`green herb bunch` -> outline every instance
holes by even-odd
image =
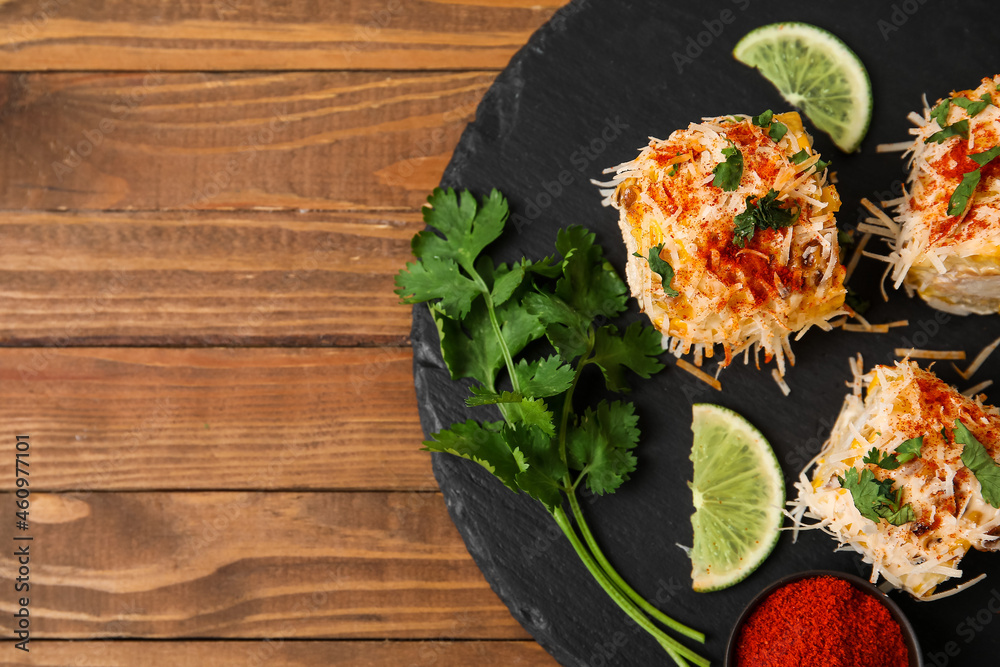
[[[636,321],[623,330],[607,322],[626,310],[627,287],[607,261],[593,234],[576,225],[559,231],[556,241],[557,256],[497,265],[483,251],[502,234],[508,214],[507,201],[495,189],[479,204],[470,192],[435,189],[422,213],[430,228],[415,235],[411,247],[417,259],[396,276],[397,293],[404,303],[427,303],[440,336],[442,356],[453,379],[474,378],[467,406],[495,406],[502,417],[501,421],[468,420],[432,435],[424,449],[457,455],[480,464],[515,493],[523,492],[540,502],[553,517],[594,579],[631,619],[656,638],[677,664],[707,666],[709,662],[668,634],[651,619],[701,643],[705,636],[666,616],[638,594],[616,572],[598,546],[584,518],[575,492],[582,485],[596,495],[614,492],[637,467],[633,451],[639,441],[638,418],[631,402],[603,400],[580,411],[573,397],[587,367],[597,368],[607,389],[627,393],[626,369],[645,379],[662,369],[660,333]],[[551,354],[532,360],[518,357],[529,344],[544,337],[552,347]]]

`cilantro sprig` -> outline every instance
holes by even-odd
[[[850,492],[854,503],[862,516],[877,523],[882,518],[896,527],[915,520],[916,516],[911,505],[902,503],[902,489],[892,490],[893,480],[877,480],[872,470],[865,467],[860,473],[857,468],[852,467],[847,470],[844,477],[838,477],[839,485]]]
[[[710,663],[656,625],[652,619],[691,639],[704,643],[704,635],[675,621],[651,605],[622,579],[601,551],[586,522],[575,493],[582,484],[596,496],[615,492],[637,467],[634,451],[639,440],[638,417],[631,402],[602,400],[581,410],[573,396],[583,377],[601,377],[609,392],[627,392],[629,372],[645,379],[662,369],[660,333],[636,321],[623,330],[608,321],[626,311],[627,287],[607,261],[593,234],[576,225],[559,231],[556,241],[557,256],[497,265],[482,251],[502,234],[508,214],[507,201],[495,190],[479,204],[470,192],[435,189],[423,211],[428,228],[415,236],[411,245],[416,259],[396,276],[397,293],[404,303],[427,303],[439,333],[442,356],[453,379],[470,378],[477,382],[465,403],[473,409],[499,411],[500,421],[469,419],[434,434],[424,445],[426,450],[450,453],[479,463],[515,493],[525,493],[541,503],[555,520],[594,579],[630,618],[652,635],[678,664],[705,667]],[[544,338],[552,347],[550,355],[521,356],[528,345]],[[673,274],[657,264],[666,290]]]
[[[731,144],[730,146],[722,149],[725,160],[716,165],[713,171],[714,177],[712,183],[713,186],[718,187],[725,191],[735,191],[739,186],[742,177],[744,166],[744,162],[742,152],[735,144]]]
[[[775,201],[778,193],[772,189],[763,197],[756,197],[749,195],[745,198],[746,210],[734,217],[735,228],[733,242],[741,248],[745,246],[746,241],[753,238],[757,229],[776,229],[789,226],[796,222],[800,213],[799,209],[792,210],[783,206],[784,202]]]

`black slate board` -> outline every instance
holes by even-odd
[[[832,159],[844,205],[837,219],[848,228],[864,215],[859,199],[887,199],[898,194],[905,172],[897,155],[875,154],[875,144],[907,139],[907,113],[920,108],[923,92],[933,101],[953,89],[969,88],[1000,70],[994,14],[988,1],[943,4],[924,1],[822,3],[744,0],[605,2],[583,0],[561,9],[518,53],[485,96],[443,176],[442,184],[483,194],[496,187],[508,197],[513,215],[508,231],[490,251],[500,261],[551,254],[557,228],[580,223],[594,231],[620,274],[626,262],[614,211],[600,207],[600,195],[590,183],[604,168],[632,158],[650,135],[663,137],[699,117],[789,109],[768,82],[729,56],[736,41],[751,28],[775,21],[804,21],[829,29],[847,42],[867,64],[875,94],[875,114],[861,154],[839,154],[826,136],[812,130],[823,157]],[[908,318],[911,326],[885,335],[812,331],[794,346],[798,364],[788,375],[792,395],[784,399],[768,372],[738,365],[723,371],[721,395],[672,366],[651,380],[633,383],[642,432],[637,473],[613,496],[584,501],[584,509],[610,560],[636,589],[676,618],[709,634],[702,652],[719,665],[727,636],[744,603],[776,578],[803,569],[828,568],[869,575],[858,555],[832,552],[836,542],[819,532],[804,533],[795,545],[786,533],[767,562],[742,584],[721,592],[697,595],[690,590],[689,561],[675,543],[690,543],[690,405],[710,401],[735,409],[761,428],[779,454],[789,490],[802,465],[817,452],[838,412],[849,376],[847,357],[862,352],[866,365],[892,362],[895,346],[964,349],[972,355],[1000,333],[1000,317],[952,317],[896,292],[883,304],[876,289],[883,266],[865,259],[850,282],[874,303],[868,317],[877,322]],[[474,463],[434,454],[434,470],[453,519],[484,576],[521,624],[563,665],[672,665],[660,648],[626,618],[591,579],[544,510],[525,496],[516,496]],[[989,573],[989,579],[964,593],[935,603],[918,603],[894,593],[918,631],[928,665],[996,665],[1000,625],[990,625],[1000,607],[1000,556],[972,553],[962,563],[967,574]],[[413,329],[414,369],[423,429],[427,435],[469,417],[494,420],[497,415],[462,408],[468,383],[450,381],[440,357],[437,334],[424,306],[415,307]],[[998,376],[1000,355],[994,356],[973,381]],[[935,367],[944,380],[966,386],[945,361]],[[640,317],[634,304],[625,321]]]

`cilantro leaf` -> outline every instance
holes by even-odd
[[[458,265],[450,259],[426,259],[420,262],[408,263],[405,270],[396,275],[395,280],[397,287],[395,291],[404,303],[412,304],[434,300],[439,300],[438,305],[447,316],[456,319],[464,318],[471,309],[473,300],[482,293],[481,288],[461,272]]]
[[[507,300],[521,284],[525,276],[525,268],[523,264],[518,263],[508,268],[504,263],[498,266],[493,276],[493,285],[491,293],[494,305],[499,306]]]
[[[1000,153],[1000,145],[983,152],[968,155],[968,157],[981,166],[984,166],[997,157]]]
[[[678,173],[679,169],[679,164],[673,164],[669,170],[668,169],[667,175],[671,177],[676,175]]]
[[[536,427],[547,435],[555,436],[554,414],[548,410],[545,400],[533,398],[523,398],[520,402],[507,404],[507,411],[508,420],[515,424],[523,424],[530,427]]]
[[[745,200],[746,210],[734,217],[735,228],[733,242],[740,247],[744,247],[746,241],[754,237],[756,229],[776,229],[789,226],[796,222],[801,212],[797,209],[793,210],[782,206],[783,202],[775,201],[778,193],[772,189],[763,197],[756,198],[752,195],[748,195]]]
[[[876,522],[879,518],[875,511],[875,507],[880,504],[880,488],[874,481],[874,474],[867,468],[861,471],[860,476],[857,469],[852,467],[847,470],[843,478],[837,477],[841,487],[847,489],[851,494],[855,505],[862,516]]]
[[[804,149],[803,149],[791,156],[791,161],[795,164],[800,164],[812,156]],[[815,173],[819,174],[829,166],[830,161],[817,160],[814,164],[815,168]]]
[[[968,120],[961,120],[929,136],[924,143],[942,143],[952,137],[959,136],[965,139],[968,139],[969,125]]]
[[[910,505],[901,506],[902,489],[892,492],[893,481],[889,479],[878,481],[871,470],[866,468],[859,474],[857,469],[852,467],[847,470],[844,477],[837,477],[841,487],[850,491],[854,503],[862,516],[877,523],[883,517],[892,525],[899,525],[915,520],[915,513]]]
[[[886,519],[888,523],[897,526],[917,520],[915,513],[910,503],[900,507],[896,506],[889,506],[883,505],[878,512],[880,517]]]
[[[597,316],[614,317],[625,310],[628,288],[604,257],[602,248],[594,243],[596,235],[579,226],[571,226],[558,232],[556,243],[557,250],[563,255],[563,275],[556,284],[555,294],[588,321]]]
[[[586,471],[586,485],[591,492],[600,495],[615,491],[636,467],[636,460],[630,451],[638,441],[637,418],[631,403],[617,401],[610,404],[603,400],[595,411],[588,407],[567,436],[567,453],[570,467],[575,470]]]
[[[961,455],[961,459],[964,465],[970,469],[980,483],[983,498],[991,505],[996,508],[1000,508],[1000,467],[990,455],[986,449],[960,420],[956,419],[953,433],[955,442],[964,445]]]
[[[457,193],[452,189],[443,190],[437,187],[428,198],[428,204],[422,209],[424,221],[439,232],[424,230],[415,236],[412,243],[412,249],[415,256],[421,259],[434,258],[451,259],[471,274],[476,260],[481,252],[502,233],[508,214],[507,202],[495,188],[478,206],[474,196],[468,191],[463,192],[460,201]]]
[[[768,109],[760,114],[751,118],[752,124],[763,128],[769,127],[773,119],[773,114],[772,110]]]
[[[724,161],[717,164],[713,170],[714,178],[712,182],[713,186],[718,187],[725,191],[735,191],[739,186],[742,177],[744,165],[743,156],[740,150],[734,143],[729,146],[721,150],[725,157]]]
[[[633,256],[646,259],[652,271],[656,273],[660,276],[664,292],[669,297],[675,297],[680,295],[671,285],[674,275],[674,271],[671,265],[660,257],[664,244],[661,243],[650,248],[648,257],[644,257],[636,251]]]
[[[468,459],[480,464],[503,482],[506,486],[517,493],[518,487],[515,477],[524,467],[523,455],[519,452],[511,450],[501,433],[502,422],[488,422],[480,423],[470,419],[463,423],[453,424],[450,429],[441,431],[433,435],[431,440],[425,441],[423,449],[429,451],[445,452]]]
[[[968,205],[981,178],[981,171],[977,169],[970,172],[965,173],[961,182],[956,188],[949,201],[947,212],[949,216],[957,216],[962,214]]]
[[[545,336],[564,360],[569,361],[585,353],[588,343],[589,320],[584,320],[581,314],[560,298],[550,293],[528,293],[524,300],[525,309],[538,318],[544,328]]]
[[[864,463],[875,465],[886,470],[894,470],[899,468],[900,464],[895,455],[891,453],[887,453],[880,459],[882,452],[876,447],[872,447],[863,459]]]
[[[924,436],[912,438],[905,441],[895,449],[896,457],[900,464],[906,463],[915,458],[921,457],[922,453],[922,447]]]
[[[957,97],[952,100],[955,105],[964,109],[971,118],[982,112],[988,106],[992,104],[992,96],[988,93],[984,93],[978,100],[974,102],[964,97]]]
[[[502,430],[502,435],[512,448],[516,448],[523,456],[524,468],[515,475],[515,481],[520,488],[551,510],[561,505],[562,480],[568,472],[566,464],[559,458],[558,450],[554,445],[552,438],[536,428],[530,427],[505,425]]]
[[[564,363],[558,356],[554,355],[532,362],[522,359],[515,366],[515,372],[522,393],[539,398],[554,396],[565,392],[571,385],[575,375],[574,369],[569,365]]]
[[[503,353],[492,326],[486,304],[481,298],[474,303],[467,316],[460,322],[444,316],[439,308],[432,307],[431,312],[439,333],[443,358],[453,379],[468,377],[476,379],[488,387],[493,387],[498,372],[504,363]],[[543,335],[545,329],[538,316],[530,312],[514,301],[509,301],[496,310],[498,320],[503,322],[500,329],[510,354],[517,354],[530,342]]]
[[[947,119],[949,114],[951,101],[950,97],[943,100],[931,111],[930,116],[933,120],[936,120],[940,128],[943,129],[947,127]]]
[[[657,358],[663,353],[662,342],[662,334],[650,327],[643,326],[640,322],[633,322],[620,336],[615,325],[606,325],[597,330],[591,362],[599,366],[609,389],[620,392],[630,391],[625,378],[624,368],[630,369],[641,377],[646,378],[664,368]]]
[[[475,386],[470,389],[473,395],[469,397],[465,400],[467,406],[472,407],[505,403],[518,403],[522,401],[524,397],[520,392],[503,391],[498,393],[490,390],[482,386]]]
[[[787,132],[787,126],[780,122],[773,120],[773,112],[769,109],[756,116],[751,118],[752,123],[760,127],[768,129],[768,134],[773,141],[778,142]]]

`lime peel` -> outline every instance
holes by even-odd
[[[786,101],[800,109],[818,129],[830,135],[837,147],[848,153],[858,150],[870,124],[873,104],[870,78],[861,60],[843,41],[828,31],[810,24],[797,22],[784,22],[765,25],[750,31],[737,44],[733,51],[734,57],[742,63],[755,68],[777,88]]]
[[[692,427],[694,438],[691,457],[694,464],[694,475],[691,484],[696,509],[691,518],[695,536],[691,550],[693,589],[699,592],[720,590],[743,580],[763,562],[777,543],[783,516],[782,510],[785,500],[784,480],[777,458],[763,435],[739,414],[721,406],[709,404],[694,404]]]

